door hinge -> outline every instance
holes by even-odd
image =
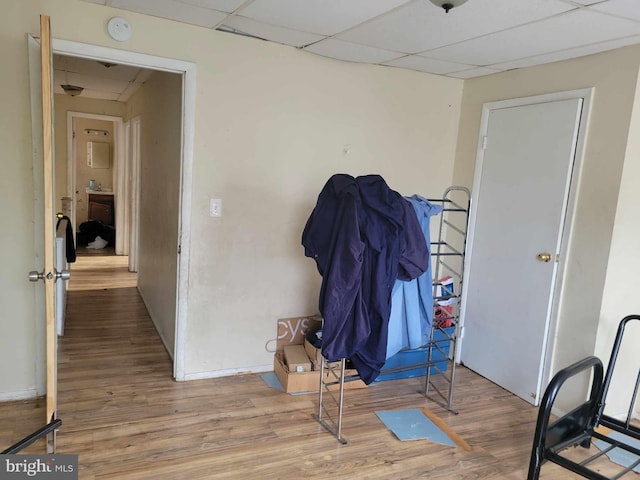
[[[181,245],[178,245],[178,255],[182,254],[181,253]]]
[[[482,148],[484,151],[487,147],[488,141],[488,137],[486,136],[484,136],[482,142]]]
[[[72,138],[74,139],[76,138],[76,134],[75,129],[72,133]]]
[[[555,258],[556,263],[559,263],[560,259],[560,254],[556,254],[556,260]]]

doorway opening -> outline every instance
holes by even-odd
[[[123,181],[127,181],[125,172],[129,161],[121,144],[127,140],[123,138],[123,118],[84,112],[67,111],[67,196],[61,198],[61,212],[70,218],[71,225],[75,227],[76,248],[79,255],[94,253],[105,255],[126,255],[123,246],[128,243],[129,228],[125,221],[130,217],[129,212],[130,201],[128,197],[132,192],[118,188]],[[54,104],[59,104],[59,95],[55,95]]]
[[[54,55],[64,56],[108,68],[103,64],[128,66],[150,71],[149,83],[155,82],[156,92],[173,92],[159,100],[153,92],[146,92],[124,104],[124,114],[114,115],[104,110],[88,112],[86,108],[69,109],[69,121],[73,130],[74,122],[77,140],[80,121],[89,116],[91,120],[112,122],[114,132],[113,159],[114,170],[99,182],[100,167],[90,173],[90,177],[79,182],[79,173],[66,187],[56,189],[72,199],[71,215],[79,226],[82,222],[81,202],[86,207],[87,221],[99,219],[103,224],[114,223],[113,251],[116,255],[128,257],[128,269],[138,273],[138,290],[173,361],[173,376],[178,380],[184,380],[184,325],[187,303],[190,218],[191,174],[195,96],[195,65],[186,62],[54,39],[52,43]],[[154,119],[159,130],[155,135],[170,140],[173,150],[171,161],[163,161],[163,152],[154,149]],[[104,140],[104,128],[83,126],[81,130]],[[82,150],[104,147],[99,140],[85,139]],[[82,161],[89,165],[89,154],[81,151]],[[113,205],[101,201],[99,196],[113,198]],[[58,172],[62,169],[59,157],[55,165]],[[73,176],[72,168],[64,177]],[[56,201],[63,202],[60,193]],[[81,80],[76,75],[73,82]]]

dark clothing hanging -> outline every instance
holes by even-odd
[[[58,219],[56,226],[56,230],[63,219],[67,220],[65,235],[65,239],[66,259],[68,263],[74,263],[76,260],[76,252],[74,242],[74,234],[72,225],[69,216],[63,216]]]
[[[387,329],[391,305],[391,291],[396,279],[410,280],[422,274],[429,264],[429,252],[413,207],[398,193],[390,189],[380,175],[354,177],[344,174],[336,174],[331,177],[319,195],[317,203],[303,231],[302,240],[306,256],[314,258],[323,280],[320,292],[319,308],[324,318],[322,342],[322,353],[330,361],[348,357],[354,364],[365,383],[370,383],[377,377],[386,357]]]

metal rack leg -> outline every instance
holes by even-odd
[[[342,424],[344,401],[344,380],[346,359],[340,360],[339,375],[335,375],[335,368],[327,366],[324,356],[321,361],[320,379],[318,403],[318,412],[315,417],[318,422],[328,431],[342,444],[346,445],[348,442],[342,435]],[[328,397],[333,400],[337,408],[337,419],[332,418],[325,404]],[[334,392],[328,388],[332,385],[339,385],[338,398],[335,397]],[[329,381],[324,380],[329,377]]]

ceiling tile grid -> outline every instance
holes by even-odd
[[[308,46],[305,50],[311,52],[321,55],[341,60],[355,62],[376,64],[383,63],[396,58],[403,56],[402,53],[351,43],[332,38]]]
[[[471,63],[481,66],[486,66],[581,46],[640,33],[640,23],[582,9],[576,10],[541,21],[487,35],[430,51],[424,54],[432,58],[445,59],[461,63]]]
[[[61,86],[67,84],[81,87],[84,89],[80,95],[84,97],[103,99],[126,102],[129,98],[152,74],[152,70],[143,69],[126,65],[106,64],[98,61],[75,57],[59,55],[53,55],[54,80],[54,92],[60,94],[65,93]]]
[[[181,22],[209,28],[216,26],[226,18],[227,14],[219,11],[188,4],[174,0],[106,0],[110,6],[123,9],[174,20]]]
[[[640,0],[470,0],[446,13],[430,0],[84,0],[89,2],[113,7],[301,48],[310,53],[345,61],[383,65],[460,78],[472,78],[514,68],[519,68],[573,58],[640,43]]]
[[[326,38],[325,36],[315,34],[263,23],[240,15],[231,16],[223,22],[222,28],[229,29],[233,32],[245,33],[258,38],[297,47],[301,47],[307,45],[317,42]]]
[[[460,71],[468,70],[474,67],[473,65],[455,63],[443,60],[433,59],[418,55],[410,55],[384,63],[385,65],[411,69],[429,73],[440,74],[447,74]]]
[[[490,0],[472,0],[446,13],[427,0],[413,2],[402,8],[337,36],[339,38],[373,46],[412,53],[417,53],[458,42],[537,20],[570,10],[576,7],[556,0]]]
[[[323,35],[333,35],[394,9],[402,4],[406,4],[409,0],[255,0],[242,9],[242,15],[262,22]]]

